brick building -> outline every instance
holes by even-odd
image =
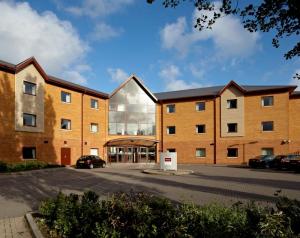
[[[295,91],[296,86],[287,85],[279,86],[255,86],[239,85],[232,81],[226,85],[169,92],[152,93],[134,74],[110,94],[100,92],[47,75],[34,58],[29,58],[17,66],[0,60],[0,161],[15,162],[34,159],[52,163],[73,164],[83,154],[96,154],[111,162],[157,162],[160,151],[177,151],[179,163],[232,163],[236,164],[247,162],[250,158],[262,154],[277,154],[300,153],[300,92]]]

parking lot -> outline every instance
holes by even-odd
[[[124,166],[112,168],[102,168],[90,170],[86,169],[77,170],[72,168],[64,168],[33,171],[11,174],[0,174],[0,218],[21,216],[27,211],[32,210],[36,210],[40,201],[50,196],[55,196],[58,191],[80,193],[87,190],[94,190],[103,198],[115,192],[124,191],[143,191],[167,197],[175,201],[190,201],[200,204],[215,202],[219,202],[229,204],[239,201],[255,200],[259,202],[266,203],[274,201],[274,193],[280,189],[282,195],[286,195],[292,198],[300,198],[300,175],[292,172],[284,172],[273,170],[239,168],[223,166],[203,165],[186,165],[179,168],[194,170],[194,174],[178,176],[150,175],[142,173],[140,168]]]

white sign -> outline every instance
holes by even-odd
[[[177,171],[177,152],[162,152],[164,153],[160,153],[160,169],[165,170],[173,170]]]

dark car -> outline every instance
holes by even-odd
[[[85,155],[83,156],[82,156],[78,159],[76,164],[76,168],[87,168],[92,169],[97,167],[101,167],[102,168],[106,167],[106,162],[99,157],[100,156],[90,155]]]
[[[290,169],[298,172],[300,171],[300,155],[295,156],[293,159],[290,160],[289,167]]]
[[[249,160],[249,166],[252,168],[270,168],[272,165],[272,161],[274,160],[275,156],[273,155],[261,155],[263,156],[258,156],[254,158]]]
[[[291,167],[291,161],[296,159],[299,158],[299,155],[288,155],[282,159],[280,165],[280,169],[290,169]]]
[[[274,159],[270,164],[271,169],[272,168],[275,168],[280,169],[285,168],[285,164],[287,156],[288,155],[277,155]]]

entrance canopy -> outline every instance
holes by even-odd
[[[133,146],[148,147],[152,147],[156,145],[159,141],[158,140],[142,138],[117,138],[119,139],[114,139],[107,142],[106,145],[106,146],[110,147],[111,146]]]

